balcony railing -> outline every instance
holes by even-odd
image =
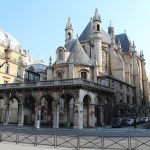
[[[83,86],[90,87],[95,89],[99,89],[108,91],[113,92],[113,89],[112,89],[108,87],[106,87],[100,84],[95,83],[91,81],[89,81],[79,78],[74,78],[76,79],[71,79],[55,80],[44,81],[34,82],[20,83],[4,84],[0,84],[0,90],[9,89],[27,88],[31,87],[32,88],[41,87],[45,87],[60,86],[64,86],[68,85],[72,86],[74,85],[79,86]]]

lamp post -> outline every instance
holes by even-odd
[[[5,56],[4,55],[5,59],[5,62],[0,65],[0,68],[4,66],[3,65],[6,63],[7,65],[8,61],[9,59],[10,61],[10,58],[12,50],[11,51],[10,46],[9,44],[5,50],[4,48],[4,52]]]

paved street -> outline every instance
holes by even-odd
[[[73,135],[74,136],[137,136],[145,136],[149,137],[150,135],[150,129],[144,129],[140,126],[139,126],[135,129],[131,126],[132,127],[122,128],[112,128],[109,126],[108,126],[104,128],[96,128],[74,129],[70,129],[58,128],[60,129],[44,128],[36,129],[32,127],[28,127],[26,126],[22,127],[14,126],[2,126],[1,124],[0,129],[1,130],[14,131],[27,133],[34,134],[34,133],[41,134],[56,135],[69,136]]]

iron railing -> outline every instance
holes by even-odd
[[[121,136],[116,137],[112,136],[72,136],[52,135],[50,135],[35,133],[25,133],[7,130],[1,130],[0,133],[0,142],[10,142],[14,143],[19,144],[23,143],[32,145],[37,146],[43,145],[45,146],[57,148],[58,147],[62,147],[70,149],[78,150],[83,149],[88,149],[99,150],[97,149],[106,150],[132,150],[149,150],[150,148],[150,137],[141,137],[129,136],[125,136],[119,137]]]

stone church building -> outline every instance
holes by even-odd
[[[38,128],[45,125],[55,128],[64,127],[69,127],[81,129],[85,127],[93,127],[110,124],[112,119],[116,117],[142,117],[150,115],[150,111],[148,95],[148,80],[145,68],[145,59],[142,51],[138,55],[134,42],[130,41],[126,33],[115,35],[114,28],[110,25],[107,32],[102,29],[101,18],[97,9],[96,9],[94,15],[89,22],[80,36],[75,39],[73,37],[73,28],[70,17],[68,20],[65,30],[65,43],[63,46],[59,46],[56,51],[56,60],[54,64],[52,64],[51,56],[49,65],[46,70],[47,74],[47,80],[40,82],[33,82],[29,83],[0,85],[0,97],[1,101],[0,106],[0,122],[6,125],[10,123],[16,123],[21,126],[27,124],[31,124]]]

